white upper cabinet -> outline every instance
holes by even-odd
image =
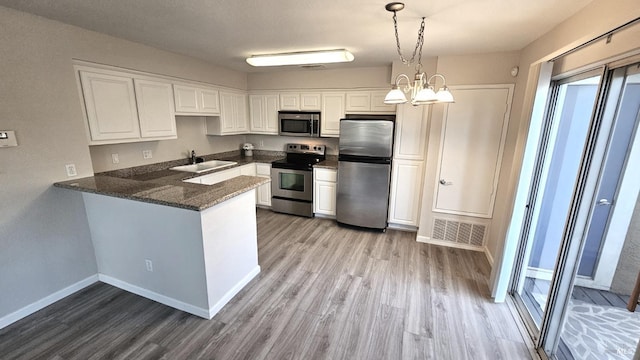
[[[376,112],[383,112],[394,113],[396,110],[396,105],[392,104],[384,104],[384,100],[389,90],[383,90],[379,91],[371,91],[371,111]]]
[[[386,90],[376,90],[374,91],[350,91],[346,93],[346,105],[345,109],[347,113],[394,113],[396,109],[395,105],[384,104],[384,99],[387,92]]]
[[[398,105],[395,127],[394,158],[397,159],[420,160],[424,160],[427,141],[428,124],[427,117],[428,107],[424,106],[413,106],[407,103]]]
[[[300,93],[300,111],[320,111],[322,107],[322,97],[321,93]]]
[[[138,79],[134,79],[136,98],[138,109],[141,138],[177,137],[172,87],[170,83]]]
[[[370,110],[371,96],[370,92],[347,92],[346,97],[346,112],[369,112]]]
[[[340,123],[340,119],[345,117],[345,92],[326,92],[322,94],[321,125],[320,135],[324,137],[339,137]]]
[[[220,92],[220,116],[206,118],[206,123],[207,135],[226,135],[247,133],[249,131],[248,120],[248,116],[247,95],[242,93],[228,92]]]
[[[280,110],[287,110],[296,111],[300,110],[300,93],[281,93],[280,96]]]
[[[175,111],[173,103],[173,93],[171,85],[163,80],[110,70],[79,67],[80,85],[84,102],[91,145],[167,139],[177,138],[175,120]]]
[[[197,87],[178,84],[174,84],[174,93],[176,113],[178,114],[195,115],[220,115],[219,94],[218,90],[211,88]]]
[[[80,76],[91,140],[96,141],[124,140],[128,139],[133,140],[140,138],[140,133],[133,81],[131,77],[84,71],[80,71]]]
[[[250,133],[270,134],[278,135],[278,120],[279,98],[278,94],[267,94],[263,95],[255,94],[249,96]]]
[[[219,94],[218,90],[212,89],[199,89],[198,94],[199,92],[199,96],[201,107],[201,112],[204,114],[208,114],[215,115],[220,113],[219,100]]]
[[[305,92],[301,93],[297,92],[288,92],[280,94],[280,105],[279,109],[287,111],[321,111],[321,102],[322,94],[318,92]]]

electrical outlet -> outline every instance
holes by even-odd
[[[151,260],[147,259],[145,261],[146,270],[150,272],[153,272],[153,264]]]
[[[114,164],[118,164],[119,162],[119,155],[116,153],[112,154],[111,155],[112,159],[112,163]]]
[[[67,176],[70,177],[77,176],[77,171],[75,165],[76,164],[67,164],[65,165]]]
[[[151,159],[152,157],[152,150],[143,150],[143,158],[146,159]]]

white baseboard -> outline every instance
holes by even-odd
[[[208,309],[198,307],[175,299],[137,286],[104,274],[98,274],[99,280],[103,282],[135,294],[163,304],[186,312],[206,319],[210,319]]]
[[[98,275],[99,280],[106,283],[124,290],[171,307],[206,319],[210,319],[214,316],[248,283],[261,272],[260,266],[257,266],[222,297],[218,302],[208,309],[199,307],[140,287],[112,277],[107,275],[101,274]]]
[[[258,265],[237,284],[231,289],[215,304],[209,309],[208,315],[210,320],[214,316],[245,286],[256,276],[261,272],[261,267]]]
[[[327,219],[331,219],[335,220],[336,218],[336,216],[334,215],[329,215],[317,213],[314,213],[314,217]]]
[[[491,254],[487,247],[484,247],[484,253],[491,267],[492,269],[494,264],[494,259]]]
[[[401,224],[393,223],[388,223],[388,228],[398,230],[412,232],[417,232],[418,230],[419,229],[415,226]]]
[[[432,239],[430,237],[422,236],[418,235],[416,241],[423,243],[438,245],[469,250],[482,252],[486,250],[482,247],[471,245],[451,242]]]
[[[56,292],[45,297],[1,318],[0,319],[0,329],[1,329],[30,315],[86,287],[98,281],[98,275],[92,275],[63,289]]]

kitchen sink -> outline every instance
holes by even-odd
[[[237,162],[232,161],[213,160],[200,163],[188,165],[178,166],[170,168],[170,170],[181,171],[185,172],[200,173],[210,171],[227,167],[232,166],[237,164]]]

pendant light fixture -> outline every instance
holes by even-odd
[[[444,76],[440,74],[435,74],[429,77],[423,72],[421,63],[422,49],[424,41],[424,37],[425,17],[422,17],[421,25],[418,33],[418,37],[414,51],[410,59],[406,59],[403,55],[401,50],[398,32],[397,19],[397,12],[404,9],[404,3],[397,2],[393,2],[386,5],[385,9],[393,13],[393,18],[397,50],[401,60],[406,65],[410,65],[414,63],[417,55],[417,63],[415,68],[416,72],[413,79],[413,84],[407,75],[402,73],[397,76],[391,89],[384,99],[384,103],[389,104],[402,104],[408,102],[405,93],[411,93],[411,105],[427,105],[437,103],[449,103],[454,102],[453,96],[446,85],[446,80]],[[435,88],[435,81],[441,78],[443,85],[436,93]],[[401,86],[402,79],[406,81],[406,85]]]

